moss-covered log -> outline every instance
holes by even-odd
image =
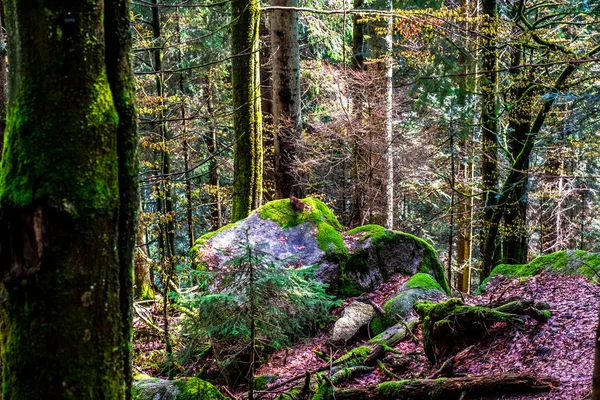
[[[123,0],[34,2],[5,1],[9,42],[10,77],[9,106],[4,154],[0,170],[0,264],[3,280],[2,334],[3,398],[9,400],[78,398],[83,399],[126,399],[131,379],[130,364],[132,265],[137,208],[137,187],[136,138],[133,84],[128,56],[130,43],[128,2]]]
[[[262,199],[262,185],[263,163],[262,138],[262,122],[259,72],[260,68],[259,57],[259,22],[260,6],[258,0],[232,0],[231,44],[233,57],[232,62],[232,80],[235,146],[234,155],[234,176],[233,199],[231,221],[237,221],[246,217],[253,210],[261,206]]]
[[[546,310],[539,310],[533,307],[533,302],[528,300],[518,300],[507,303],[494,308],[483,306],[465,305],[461,299],[453,298],[443,302],[435,303],[424,301],[416,304],[415,309],[422,319],[422,334],[425,354],[432,363],[437,363],[437,357],[451,342],[452,337],[475,335],[479,336],[485,333],[490,325],[495,322],[506,322],[510,324],[523,325],[522,315],[528,315],[537,320],[542,322],[550,318],[550,312]]]
[[[413,380],[405,380],[386,382],[376,385],[371,385],[347,389],[335,389],[335,396],[336,400],[366,400],[370,399],[385,400],[392,400],[409,399],[413,400],[424,399],[459,399],[464,392],[473,395],[487,395],[539,391],[548,391],[559,385],[560,381],[552,377],[539,375],[532,373],[522,373],[518,374],[495,374],[480,376],[469,376],[465,377]]]

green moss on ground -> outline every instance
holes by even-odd
[[[432,276],[428,273],[418,273],[413,275],[408,282],[404,285],[409,288],[429,290],[437,290],[443,292],[443,290],[439,283],[434,280]]]
[[[254,379],[254,389],[257,390],[262,390],[266,388],[268,383],[268,377],[263,375],[264,376],[256,376]]]
[[[501,264],[495,267],[490,274],[481,284],[477,293],[482,293],[485,289],[490,279],[496,275],[503,275],[512,278],[520,277],[525,278],[537,275],[544,270],[549,272],[560,273],[567,275],[582,276],[586,277],[591,280],[597,279],[596,272],[600,270],[600,254],[586,252],[582,250],[572,251],[565,251],[561,251],[537,257],[528,264]]]
[[[345,246],[341,232],[343,228],[332,211],[328,208],[326,204],[315,198],[306,198],[301,200],[311,208],[300,212],[292,210],[289,199],[285,199],[272,201],[261,207],[258,211],[260,218],[276,221],[281,228],[288,228],[296,226],[309,221],[317,226],[317,241],[321,250],[325,251],[328,255],[332,255],[339,259],[335,261],[342,261],[347,257],[348,252]]]

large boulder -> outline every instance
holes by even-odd
[[[348,235],[354,236],[358,240],[350,241],[350,255],[343,267],[343,277],[346,281],[342,291],[348,295],[356,295],[362,292],[369,292],[392,275],[398,274],[411,276],[420,272],[432,275],[439,284],[442,290],[449,293],[449,288],[444,276],[443,268],[438,259],[436,250],[427,242],[413,235],[397,231],[390,230],[378,225],[365,225],[348,231]]]
[[[145,377],[146,378],[137,380],[133,383],[132,390],[132,400],[192,400],[196,399],[211,400],[224,400],[228,399],[223,395],[210,383],[200,379],[196,378],[181,379],[172,381],[155,378]]]
[[[329,284],[343,295],[355,295],[373,290],[376,286],[394,274],[413,275],[418,272],[430,273],[445,291],[449,291],[442,267],[432,246],[425,241],[412,235],[387,229],[378,225],[367,225],[345,232],[335,216],[323,202],[314,198],[305,198],[304,202],[309,206],[303,211],[293,211],[288,199],[269,202],[245,219],[202,236],[192,249],[191,254],[199,268],[216,270],[241,251],[239,244],[247,241],[255,247],[283,263],[291,265],[317,265],[316,276],[321,282]]]
[[[598,279],[597,273],[600,271],[600,254],[587,252],[582,250],[564,250],[561,251],[537,257],[527,264],[501,264],[495,267],[487,278],[482,281],[478,290],[479,293],[485,291],[488,284],[502,276],[510,278],[521,277],[530,277],[545,271],[549,273],[556,273],[574,276],[584,276],[591,280]]]
[[[345,308],[340,319],[338,319],[334,325],[331,336],[331,342],[343,342],[345,343],[354,337],[358,333],[360,329],[368,325],[368,324],[375,315],[375,310],[371,305],[360,302],[353,302]]]
[[[325,283],[333,283],[339,279],[339,261],[345,259],[347,254],[342,235],[342,227],[335,216],[325,204],[317,199],[309,198],[302,200],[310,207],[302,211],[294,211],[291,207],[288,199],[269,202],[245,219],[202,236],[192,249],[191,254],[200,268],[218,269],[241,250],[238,244],[248,242],[258,250],[270,255],[275,260],[292,265],[319,265],[315,276]]]

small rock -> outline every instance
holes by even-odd
[[[398,373],[403,372],[409,367],[413,359],[412,357],[404,354],[387,353],[382,360],[382,361],[388,368],[394,372]]]
[[[338,342],[342,341],[346,342],[356,335],[360,329],[368,324],[375,315],[375,309],[370,305],[359,302],[353,302],[345,308],[342,316],[334,325],[331,337],[332,342]]]

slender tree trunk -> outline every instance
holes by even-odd
[[[382,57],[383,61],[379,66],[384,75],[385,88],[385,92],[383,100],[384,118],[383,147],[383,166],[382,192],[383,194],[383,225],[389,229],[393,229],[394,185],[393,138],[393,76],[392,61],[393,31],[393,16],[385,17],[385,36],[378,41],[378,47],[376,53],[376,57]],[[381,10],[390,11],[394,8],[391,0],[379,0],[377,8]]]
[[[264,160],[263,183],[263,195],[264,201],[271,201],[276,198],[275,183],[275,161],[273,117],[273,87],[271,53],[271,40],[269,22],[270,14],[262,14],[260,20],[260,25],[259,32],[261,45],[260,54],[260,80],[261,102],[261,110],[263,122],[263,156]]]
[[[101,2],[55,2],[51,4],[11,0],[6,3],[10,66],[10,88],[5,155],[0,176],[0,265],[2,269],[4,296],[2,314],[3,400],[78,398],[83,399],[128,399],[131,374],[131,307],[136,218],[138,205],[135,121],[133,83],[128,55],[130,50],[128,1],[107,1],[106,15]]]
[[[271,12],[270,16],[271,26],[271,47],[273,90],[272,103],[275,152],[275,185],[277,198],[287,198],[293,194],[299,197],[304,197],[303,179],[298,166],[302,160],[302,131],[301,108],[300,65],[298,34],[298,15],[296,11],[280,10]],[[271,0],[272,6],[298,7],[298,0]]]
[[[485,264],[492,266],[498,256],[498,249],[496,241],[490,243],[487,239],[491,233],[498,230],[498,226],[492,226],[493,212],[494,214],[493,200],[497,193],[498,187],[497,152],[498,142],[497,103],[496,99],[497,85],[497,53],[495,40],[497,9],[496,0],[482,0],[483,14],[482,33],[482,68],[484,72],[480,81],[482,110],[481,111],[481,127],[482,145],[481,174],[483,197],[482,228],[482,256]],[[482,272],[485,277],[489,274],[486,266]]]
[[[217,153],[218,146],[217,141],[217,128],[213,102],[213,94],[214,88],[208,74],[204,79],[206,96],[205,101],[209,117],[209,131],[205,138],[207,145],[208,152],[207,156],[210,157],[209,166],[209,184],[212,203],[211,210],[211,219],[210,223],[212,231],[219,229],[222,225],[223,218],[222,215],[221,193],[218,164]]]
[[[193,218],[193,204],[191,183],[190,174],[190,161],[189,134],[187,126],[186,114],[185,76],[183,72],[179,74],[179,90],[182,97],[180,111],[182,127],[184,164],[185,174],[186,215],[186,220],[188,231],[188,243],[190,248],[193,247],[195,240]],[[181,65],[183,60],[181,47],[182,43],[181,32],[181,16],[177,8],[177,23],[176,27],[178,39],[178,60]]]
[[[232,60],[232,87],[233,91],[235,147],[234,154],[234,183],[233,192],[232,221],[243,219],[262,204],[262,184],[263,162],[262,139],[262,124],[260,87],[259,40],[259,28],[260,6],[258,0],[231,0],[232,14],[231,37],[232,52],[235,56]]]
[[[0,160],[2,159],[2,155],[4,136],[4,132],[6,128],[7,107],[7,75],[6,54],[6,50],[4,46],[0,50]],[[6,38],[3,33],[5,28],[4,17],[4,2],[0,0],[0,41],[4,42]]]
[[[144,242],[145,238],[144,232],[145,228],[142,224],[139,228],[136,241],[136,252],[134,258],[134,297],[140,299],[146,300],[153,299],[154,295],[150,271],[151,262],[147,247]]]
[[[363,97],[364,93],[361,91],[352,95],[353,105],[353,112],[356,122],[352,128],[353,132],[352,147],[352,157],[353,161],[352,166],[352,190],[350,210],[350,226],[357,226],[362,225],[363,220],[365,196],[364,192],[365,188],[363,180],[364,161],[363,134]],[[353,15],[352,69],[356,77],[360,79],[360,72],[364,70],[364,62],[365,50],[364,33],[365,25],[360,22],[361,16],[357,14]],[[361,9],[363,6],[363,0],[354,0],[354,9]],[[354,87],[362,87],[355,84]]]
[[[527,191],[528,177],[526,172],[529,167],[529,160],[524,165],[525,168],[518,178],[518,183],[509,197],[506,212],[504,216],[505,237],[503,241],[503,263],[512,264],[523,264],[527,263],[528,246],[526,229],[527,225]],[[522,149],[530,129],[531,109],[533,105],[531,92],[528,86],[529,78],[518,69],[512,73],[516,86],[511,97],[512,104],[509,113],[508,143],[513,159],[517,158]],[[521,48],[516,48],[512,61],[512,66],[521,65],[523,52]]]
[[[163,55],[162,48],[163,39],[161,33],[160,7],[154,6],[152,10],[152,19],[153,37],[155,42],[154,59],[154,66],[156,73],[156,85],[157,95],[161,100],[159,114],[160,121],[159,126],[161,142],[160,163],[159,191],[158,196],[162,200],[156,203],[160,204],[165,208],[159,208],[161,229],[160,230],[161,238],[159,242],[162,270],[163,268],[163,300],[164,336],[167,360],[167,374],[169,379],[173,379],[173,361],[172,344],[170,339],[169,322],[169,289],[174,267],[174,232],[172,191],[170,177],[170,153],[168,147],[170,138],[164,110],[164,100],[165,96],[164,79],[162,60]],[[158,4],[157,0],[152,0],[154,5]]]

